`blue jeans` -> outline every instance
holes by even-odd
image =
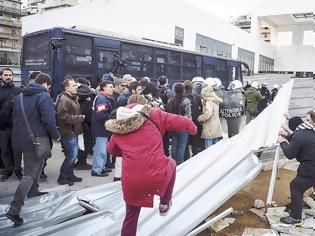
[[[211,139],[205,139],[205,148],[208,148],[213,145],[217,143],[218,142],[218,138],[215,138]]]
[[[73,173],[76,158],[78,153],[78,137],[76,136],[72,136],[68,137],[62,137],[61,142],[62,146],[65,156],[65,158],[61,166],[60,172],[60,176],[63,177],[69,178],[74,176],[74,171]]]
[[[95,144],[93,150],[93,160],[92,171],[95,173],[101,173],[105,166],[107,158],[107,151],[108,137],[96,137],[95,142]]]
[[[186,132],[171,132],[170,135],[172,139],[171,150],[171,154],[172,158],[176,161],[176,165],[178,165],[182,163],[184,159],[184,157],[186,145],[188,138],[188,133]]]

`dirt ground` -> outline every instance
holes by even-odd
[[[234,211],[243,211],[245,215],[241,216],[235,216],[235,222],[231,225],[225,229],[217,233],[208,229],[207,229],[198,235],[203,236],[214,235],[219,236],[230,236],[241,235],[245,228],[249,227],[258,228],[269,228],[268,225],[260,220],[259,217],[248,211],[251,207],[252,209],[255,199],[260,199],[266,201],[269,185],[271,175],[271,171],[263,171],[250,183],[241,190],[222,206],[212,215],[216,215],[230,207],[233,207]],[[277,204],[279,206],[283,206],[290,201],[290,195],[289,184],[292,179],[296,176],[296,172],[284,169],[280,169],[279,173],[279,177],[276,181],[273,199]]]

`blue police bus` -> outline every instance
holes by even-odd
[[[210,56],[205,54],[184,50],[182,48],[163,45],[160,43],[154,43],[143,40],[132,40],[79,31],[80,30],[57,27],[28,34],[23,37],[23,43],[21,67],[21,74],[22,82],[26,80],[29,74],[33,71],[40,71],[48,74],[53,78],[52,93],[54,99],[61,90],[61,86],[64,76],[69,74],[75,77],[85,77],[91,81],[92,86],[96,86],[102,75],[111,72],[115,68],[116,75],[121,76],[127,72],[138,79],[145,76],[150,77],[154,82],[160,75],[165,75],[169,78],[170,85],[176,81],[191,80],[194,76],[209,77],[216,77],[221,79],[223,85],[227,87],[230,81],[237,79],[242,81],[241,62],[227,58]]]

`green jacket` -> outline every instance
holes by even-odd
[[[247,103],[247,106],[246,111],[253,115],[256,113],[257,106],[258,104],[263,98],[258,90],[252,87],[250,87],[247,91],[246,89],[245,95]]]

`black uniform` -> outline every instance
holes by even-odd
[[[305,123],[302,123],[293,134],[290,142],[283,142],[280,144],[283,151],[286,157],[289,159],[297,158],[295,159],[300,162],[296,178],[292,180],[290,184],[291,198],[291,203],[287,205],[291,210],[290,216],[295,219],[301,219],[302,214],[303,202],[303,195],[306,190],[310,188],[315,186],[315,131],[313,127]]]

